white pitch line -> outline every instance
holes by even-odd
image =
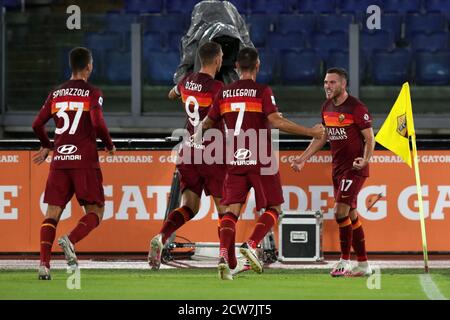
[[[421,286],[424,292],[430,300],[447,300],[447,298],[443,295],[442,294],[439,289],[433,281],[430,274],[421,274],[420,276],[419,274],[420,282]]]

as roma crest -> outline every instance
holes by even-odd
[[[340,114],[338,117],[338,120],[340,123],[344,121],[345,119],[345,115],[344,114]]]
[[[406,114],[404,114],[397,117],[397,132],[401,135],[405,137],[407,136],[407,127],[406,118]]]

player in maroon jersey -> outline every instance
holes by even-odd
[[[326,135],[319,139],[314,139],[300,157],[292,163],[293,170],[298,171],[305,165],[307,160],[324,146],[328,140],[330,144],[332,156],[332,169],[335,204],[335,217],[339,227],[341,254],[341,258],[331,272],[331,276],[359,276],[370,275],[372,271],[367,261],[364,233],[361,223],[358,218],[357,209],[357,196],[369,174],[369,160],[373,153],[375,143],[371,121],[371,117],[366,106],[360,101],[347,93],[346,88],[348,79],[347,72],[340,68],[332,68],[327,71],[324,82],[324,87],[327,100],[322,106],[322,117],[323,123],[326,127]],[[351,245],[356,253],[358,263],[353,267],[350,262],[350,255]]]
[[[218,211],[219,219],[223,215],[225,207],[221,203],[223,183],[225,176],[226,168],[225,164],[206,164],[200,156],[200,163],[195,163],[194,152],[203,150],[208,145],[208,141],[196,145],[190,141],[185,141],[179,154],[180,163],[176,164],[179,172],[182,197],[182,206],[170,212],[160,231],[150,242],[150,248],[148,258],[149,264],[153,270],[159,270],[161,262],[161,254],[164,245],[171,234],[195,216],[199,209],[201,196],[203,191],[207,195],[212,195]],[[206,42],[198,50],[201,66],[199,72],[188,74],[169,92],[169,99],[181,98],[182,104],[187,116],[186,128],[190,136],[194,133],[195,129],[207,114],[217,92],[223,87],[223,83],[213,79],[221,67],[223,54],[220,44],[213,42]],[[223,123],[217,123],[215,128],[221,130],[223,136]]]
[[[262,273],[262,265],[255,252],[256,247],[266,234],[276,222],[281,211],[281,205],[284,201],[280,179],[277,166],[272,170],[264,170],[272,167],[276,161],[272,158],[271,147],[271,127],[293,134],[304,135],[321,138],[324,133],[324,128],[320,123],[312,128],[303,127],[283,117],[278,111],[272,91],[270,87],[256,82],[256,77],[259,70],[260,63],[256,49],[252,48],[244,48],[238,53],[236,65],[240,75],[240,79],[234,83],[226,86],[217,93],[213,106],[202,123],[201,130],[207,130],[223,118],[228,129],[227,144],[232,142],[233,148],[227,148],[227,173],[224,185],[224,195],[222,204],[227,205],[226,212],[220,223],[220,241],[219,278],[225,280],[233,280],[229,264],[235,259],[234,247],[236,223],[249,191],[253,186],[255,193],[257,210],[265,209],[264,213],[259,217],[255,228],[248,241],[241,246],[240,251],[249,261],[252,269],[258,273]],[[194,141],[200,139],[201,131],[195,134]],[[266,153],[269,157],[264,160],[260,153]]]
[[[45,191],[44,201],[48,206],[45,218],[41,226],[40,237],[40,256],[39,279],[44,280],[50,280],[50,266],[51,250],[55,236],[57,224],[66,205],[75,194],[80,205],[84,206],[86,214],[79,221],[76,227],[67,235],[62,236],[58,241],[65,254],[68,265],[75,268],[78,264],[73,246],[88,235],[93,229],[97,227],[102,219],[104,208],[104,196],[101,171],[98,158],[96,138],[100,138],[105,145],[108,153],[112,155],[116,151],[103,118],[102,108],[103,100],[101,91],[87,82],[93,68],[92,52],[85,48],[79,47],[71,50],[70,55],[71,79],[52,91],[31,126],[41,142],[42,147],[33,157],[33,162],[39,165],[45,161],[52,149],[53,155]],[[48,138],[45,125],[52,117],[56,126],[53,145]]]

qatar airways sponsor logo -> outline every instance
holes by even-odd
[[[330,141],[339,140],[345,140],[348,138],[347,135],[346,131],[344,127],[326,127],[328,138]]]
[[[231,165],[256,165],[258,161],[254,160],[247,160],[252,156],[252,152],[250,150],[243,148],[239,148],[241,149],[237,149],[234,154],[234,158],[237,159],[230,162]]]
[[[75,88],[65,88],[67,89],[63,89],[55,90],[53,93],[53,99],[57,98],[59,96],[73,96],[88,97],[90,91],[85,89]]]
[[[54,156],[53,160],[56,161],[65,161],[69,160],[71,161],[76,160],[80,160],[82,159],[81,155],[76,155],[73,153],[77,152],[78,148],[74,145],[68,144],[64,145],[62,145],[57,148],[57,152],[58,154]]]

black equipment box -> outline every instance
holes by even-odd
[[[321,211],[307,211],[303,212],[289,211],[284,211],[278,224],[279,230],[279,241],[278,260],[282,262],[323,262],[322,239],[323,217]]]

